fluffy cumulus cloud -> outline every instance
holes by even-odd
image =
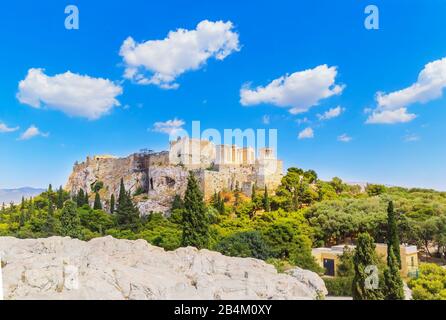
[[[319,114],[317,115],[318,119],[322,121],[327,120],[340,116],[345,110],[346,109],[340,106],[336,106],[338,107],[332,108],[328,110],[322,114]]]
[[[346,142],[350,142],[352,140],[352,136],[351,138],[350,136],[346,134],[343,134],[337,137],[337,139],[338,141],[348,143]]]
[[[446,86],[446,58],[443,58],[429,63],[424,66],[423,70],[419,73],[417,81],[410,86],[401,90],[389,93],[378,92],[376,96],[377,108],[372,112],[367,121],[369,123],[382,123],[389,124],[394,123],[409,122],[417,116],[408,112],[407,107],[412,104],[417,103],[425,103],[442,97],[443,90]]]
[[[301,131],[298,135],[298,139],[309,139],[314,137],[314,132],[312,128],[309,127]]]
[[[240,93],[241,97],[240,101],[242,105],[246,106],[255,105],[266,103],[280,107],[289,108],[290,113],[296,114],[308,111],[311,107],[317,105],[322,100],[332,96],[341,94],[345,85],[336,84],[337,68],[325,65],[321,65],[314,68],[285,75],[279,78],[274,80],[266,86],[260,86],[253,89],[246,85],[241,89]]]
[[[18,127],[10,127],[8,126],[4,123],[0,122],[0,133],[8,133],[16,131],[20,128]]]
[[[182,129],[183,131],[183,126],[185,123],[183,120],[174,118],[176,119],[169,120],[164,122],[158,122],[154,123],[152,130],[156,132],[164,133],[170,135],[175,135],[181,131]]]
[[[40,129],[33,125],[32,125],[24,132],[23,132],[19,139],[20,140],[28,140],[30,139],[38,136],[47,137],[49,136],[49,133],[44,133],[40,131]]]
[[[150,40],[142,43],[138,43],[131,37],[127,38],[121,46],[120,53],[126,66],[124,77],[132,80],[139,84],[153,84],[166,89],[173,89],[179,86],[175,81],[178,76],[190,70],[196,70],[202,67],[208,59],[213,58],[219,60],[223,60],[232,53],[240,50],[238,33],[234,31],[232,22],[215,21],[215,22],[205,20],[200,22],[194,30],[179,29],[175,31],[170,31],[165,39],[161,40]]]
[[[400,108],[395,110],[376,110],[371,113],[366,122],[366,123],[371,124],[385,124],[404,123],[409,122],[416,118],[415,114],[408,113],[407,108]]]
[[[35,108],[41,108],[42,106],[61,111],[71,116],[85,117],[91,120],[95,120],[106,114],[115,106],[119,106],[120,104],[116,97],[122,94],[122,88],[111,81],[107,79],[95,78],[89,76],[76,74],[69,71],[65,73],[52,76],[46,75],[43,69],[33,68],[29,70],[25,79],[19,82],[19,90],[16,96],[20,102]]]

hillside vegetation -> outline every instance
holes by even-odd
[[[12,236],[20,238],[34,238],[61,235],[87,240],[106,235],[128,239],[144,239],[154,245],[170,250],[189,245],[218,251],[230,256],[258,258],[272,263],[280,270],[294,265],[321,272],[311,254],[311,247],[328,246],[356,241],[360,233],[368,233],[377,242],[386,242],[387,209],[389,202],[393,201],[400,242],[417,245],[423,253],[423,260],[432,259],[438,262],[444,261],[444,254],[446,247],[446,193],[430,190],[368,185],[364,191],[358,186],[345,184],[339,177],[327,182],[319,180],[315,171],[289,168],[278,190],[259,189],[254,186],[251,197],[244,196],[238,189],[216,193],[210,202],[204,204],[202,194],[193,175],[189,177],[188,188],[184,197],[177,196],[172,204],[172,212],[169,218],[157,213],[142,217],[132,202],[132,196],[122,185],[120,193],[116,199],[101,199],[99,195],[102,185],[95,186],[95,194],[88,195],[82,190],[72,197],[61,188],[53,190],[51,186],[45,192],[31,199],[24,199],[20,205],[3,206],[0,211],[0,236]],[[105,212],[102,208],[105,203],[111,212]],[[415,283],[419,293],[421,284]]]

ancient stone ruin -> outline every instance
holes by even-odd
[[[214,145],[211,141],[194,139],[184,137],[170,143],[170,151],[155,152],[144,150],[124,158],[118,158],[108,155],[88,157],[85,162],[75,164],[66,186],[67,190],[73,194],[82,189],[92,195],[95,185],[100,181],[104,187],[99,191],[103,202],[104,208],[108,208],[110,198],[112,194],[118,196],[121,177],[123,179],[126,189],[131,191],[142,214],[157,212],[168,214],[173,197],[177,194],[183,195],[186,189],[189,171],[193,172],[199,181],[205,198],[209,199],[215,192],[229,191],[237,189],[249,196],[254,185],[259,188],[266,187],[270,190],[274,190],[280,184],[283,168],[282,161],[277,159],[274,152],[271,148],[259,148],[257,156],[254,149],[250,147],[239,147],[235,145]]]

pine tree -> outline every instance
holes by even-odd
[[[400,274],[398,262],[393,250],[390,250],[390,254],[387,259],[388,263],[388,268],[384,272],[385,297],[386,300],[404,300],[404,295],[403,282]]]
[[[93,209],[96,210],[102,210],[102,205],[99,193],[97,191],[95,194],[94,206]]]
[[[355,273],[352,284],[352,295],[354,300],[383,300],[382,291],[378,288],[367,287],[371,278],[371,274],[366,272],[366,268],[370,266],[377,266],[378,260],[375,250],[375,246],[373,238],[367,233],[363,233],[358,236],[357,244],[353,260]]]
[[[393,201],[389,201],[387,212],[388,213],[387,222],[387,251],[388,262],[389,262],[390,252],[392,250],[397,260],[399,268],[401,268],[400,242],[399,239],[398,229],[396,217],[394,210]]]
[[[209,242],[209,224],[205,204],[203,200],[203,195],[199,187],[196,178],[191,171],[188,178],[187,188],[184,199],[184,208],[182,226],[183,226],[182,241],[182,246],[193,246],[199,248],[199,249],[207,247]]]
[[[270,201],[269,199],[267,186],[265,185],[264,191],[263,202],[263,208],[266,212],[270,212],[271,210]]]
[[[81,223],[77,211],[76,203],[70,201],[66,201],[62,210],[60,219],[61,225],[61,235],[76,238],[81,238],[82,236]]]
[[[116,218],[117,223],[119,228],[124,229],[129,229],[135,231],[139,228],[140,220],[140,216],[138,208],[134,204],[131,197],[130,192],[125,191],[125,186],[122,178],[121,180],[117,208],[115,212]]]
[[[113,214],[115,210],[115,198],[114,194],[112,194],[110,200],[110,214]]]

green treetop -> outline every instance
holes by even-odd
[[[61,232],[63,236],[68,236],[74,238],[81,238],[82,232],[80,219],[78,215],[76,204],[72,201],[66,201],[62,210],[60,219],[61,221]]]
[[[203,195],[199,187],[196,179],[192,172],[189,172],[187,187],[184,199],[184,207],[182,223],[183,230],[182,237],[182,246],[193,246],[199,248],[205,248],[208,246],[209,238],[209,222],[207,217],[205,204],[203,200]]]
[[[353,300],[382,300],[383,298],[381,290],[377,286],[378,282],[377,275],[373,275],[373,270],[377,270],[378,260],[375,250],[375,246],[373,238],[367,233],[363,233],[358,235],[357,245],[355,250],[355,254],[353,258],[355,274],[353,279],[352,288]]]
[[[102,205],[99,193],[97,191],[95,194],[95,197],[93,209],[96,210],[102,210]]]

